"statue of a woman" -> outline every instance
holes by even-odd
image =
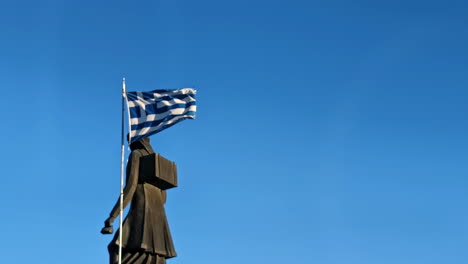
[[[167,258],[175,257],[176,255],[165,213],[164,206],[166,199],[166,192],[152,184],[147,180],[155,176],[140,170],[140,158],[155,153],[149,143],[149,138],[145,138],[131,144],[130,147],[132,151],[130,155],[126,170],[127,176],[126,185],[123,191],[123,205],[124,209],[131,201],[131,206],[122,228],[124,231],[118,230],[108,247],[110,259],[110,264],[118,264],[119,242],[119,232],[122,232],[122,264],[165,264]],[[112,233],[112,223],[119,214],[120,210],[120,199],[119,199],[110,214],[101,233]]]

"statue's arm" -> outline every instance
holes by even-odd
[[[140,158],[143,155],[138,151],[134,151],[131,155],[128,162],[127,167],[129,167],[127,177],[127,181],[125,187],[123,191],[123,209],[129,204],[132,199],[137,187],[138,182],[138,178]],[[117,216],[119,215],[120,211],[120,195],[117,201],[111,212],[108,220],[112,223]]]
[[[167,199],[167,195],[166,190],[161,190],[162,194],[162,200],[163,204],[165,204]]]

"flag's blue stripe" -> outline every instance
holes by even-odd
[[[156,115],[165,113],[167,111],[179,108],[182,109],[186,109],[196,105],[196,104],[195,100],[194,102],[190,102],[185,104],[175,104],[158,108],[155,104],[147,105],[146,106],[144,112],[145,110],[146,115],[156,114]],[[131,118],[139,118],[142,116],[141,113],[141,107],[137,106],[135,107],[129,107],[130,114]]]
[[[181,93],[172,94],[177,90],[152,90],[154,91],[142,92],[127,92],[127,100],[132,102],[137,101],[138,105],[129,108],[130,117],[139,119],[140,123],[131,125],[130,131],[137,134],[132,138],[131,143],[157,133],[178,123],[183,120],[195,118],[195,111],[188,111],[196,107],[195,96],[195,92],[190,92],[185,94]],[[156,115],[156,118],[164,116],[161,120],[147,121],[144,115]],[[182,114],[173,114],[172,112],[178,108],[186,112]],[[146,128],[155,129],[153,132],[143,132],[141,130]],[[169,105],[156,106],[160,102],[164,102]],[[173,101],[177,99],[184,101],[183,103]],[[186,99],[190,102],[185,102]],[[161,96],[157,98],[156,96]]]
[[[187,118],[182,118],[175,122],[171,124],[165,125],[158,129],[150,133],[149,133],[142,135],[137,135],[131,139],[131,143],[132,143],[141,139],[152,135],[157,133],[174,125],[186,119],[191,118],[189,117],[185,117]]]
[[[177,95],[170,95],[164,96],[157,98],[153,99],[157,102],[162,101],[170,101],[174,99],[184,100],[185,99],[189,97],[195,98],[194,95],[194,94],[189,95],[185,94],[179,94]]]
[[[196,95],[194,94],[181,94],[167,95],[157,98],[155,98],[153,92],[142,92],[143,98],[143,99],[147,100],[164,101],[168,101],[175,98],[178,99],[184,99],[190,96],[190,97],[194,97]],[[127,92],[127,100],[130,101],[134,101],[141,100],[140,96],[139,98],[136,92]]]
[[[129,101],[134,101],[138,99],[138,97],[136,93],[137,92],[127,92],[126,94],[128,102]]]
[[[190,106],[196,105],[195,102],[188,102],[190,103],[182,104],[175,104],[162,107],[156,107],[158,106],[154,104],[150,105],[147,105],[145,111],[148,114],[146,115],[153,114],[161,114],[173,109],[182,108],[182,109],[192,107]]]
[[[149,98],[143,98],[148,101],[152,101],[156,102],[163,101],[169,101],[173,99],[178,99],[182,100],[187,98],[190,97],[195,98],[193,94],[191,95],[182,94],[178,94],[176,95],[167,95],[156,98],[153,96],[152,96]],[[141,97],[135,96],[127,96],[128,101],[137,101],[142,99]]]
[[[137,97],[137,94],[140,93],[142,94],[145,99],[150,99],[154,97],[154,93],[161,94],[167,93],[171,93],[175,91],[173,90],[165,89],[167,90],[156,90],[144,92],[136,92],[138,91],[131,92],[127,92],[127,96],[128,95],[134,98],[135,97]]]
[[[187,116],[187,118],[194,119],[195,115],[195,112],[191,111],[190,111],[186,114],[174,116],[169,116],[161,120],[148,121],[137,124],[131,125],[131,131],[135,131],[148,127],[153,127],[158,126],[162,123],[166,123],[170,121],[176,117],[185,116]]]
[[[141,107],[129,107],[130,114],[131,118],[136,118],[137,116],[137,118],[141,117]]]
[[[160,120],[150,121],[144,122],[137,124],[131,125],[131,131],[139,130],[146,127],[150,127],[157,126],[162,123],[165,123],[176,117],[181,116],[181,115],[170,115]],[[195,111],[188,111],[187,113],[181,114],[184,115],[188,115],[187,119],[188,118],[193,119],[195,115]]]
[[[156,104],[152,104],[146,105],[145,110],[146,115],[156,114],[156,115],[165,113],[166,112],[170,110],[179,108],[184,109],[189,108],[196,105],[195,101],[184,104],[175,104],[158,108]],[[137,106],[135,107],[129,107],[130,113],[131,118],[140,118],[141,116],[141,107]]]

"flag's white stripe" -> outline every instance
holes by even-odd
[[[192,97],[188,96],[187,98],[181,99],[175,98],[171,100],[167,101],[168,100],[158,101],[156,106],[160,107],[175,104],[180,104],[192,102],[197,101]],[[157,100],[151,100],[138,99],[140,100],[133,101],[129,101],[128,104],[129,107],[134,107],[138,106],[144,109],[146,105],[156,103]]]
[[[161,114],[155,115],[157,114],[152,114],[143,116],[139,118],[131,118],[130,120],[132,125],[135,124],[142,123],[148,121],[152,121],[161,120],[170,115],[174,115],[183,114],[189,111],[193,111],[196,112],[196,105],[193,105],[187,108],[179,108],[171,109]]]
[[[171,95],[179,95],[183,94],[188,95],[195,95],[197,91],[192,88],[183,88],[181,89],[176,89],[168,91],[162,92],[164,93],[154,93],[155,96],[159,97]]]
[[[140,108],[140,115],[142,115],[138,118],[131,118],[131,125],[141,123],[147,121],[151,121],[160,120],[164,118],[170,114],[176,115],[178,114],[182,114],[184,113],[179,111],[182,109],[189,109],[189,111],[196,111],[196,105],[192,105],[188,107],[184,106],[172,109],[160,114],[152,114],[148,115],[145,111],[146,104],[142,108],[140,103],[140,101],[138,104]],[[161,104],[157,104],[157,107],[160,108],[173,105],[174,104],[164,104],[162,101]],[[191,102],[196,101],[192,98],[190,99],[188,98],[183,101],[181,100],[177,100],[183,102],[179,104],[185,105],[185,101],[187,101]]]
[[[136,130],[131,130],[129,135],[133,138],[142,138],[151,135],[171,126],[182,120],[189,118],[195,118],[195,113],[197,108],[195,102],[196,102],[195,98],[196,90],[189,88],[182,88],[184,89],[154,91],[148,92],[130,92],[129,95],[134,99],[126,101],[129,108],[135,108],[139,113],[140,117],[131,117],[132,112],[128,112],[130,116],[129,121],[131,127],[137,126],[135,127],[146,126]],[[154,109],[158,114],[148,114],[150,109]]]
[[[143,116],[139,118],[131,118],[130,121],[131,125],[136,125],[144,122],[161,120],[171,115],[177,115],[184,114],[190,111],[196,112],[196,105],[193,105],[188,108],[179,108],[171,109],[168,111],[158,115],[154,114],[148,115]]]
[[[158,98],[166,96],[183,95],[195,95],[197,91],[191,88],[182,88],[184,89],[179,89],[170,91],[166,91],[159,93],[152,93],[153,95],[153,97]],[[140,92],[135,93],[137,94],[138,100],[144,100],[143,98],[143,94],[144,93]]]
[[[183,116],[179,116],[175,117],[169,121],[164,123],[159,124],[158,126],[150,127],[146,127],[139,130],[132,130],[130,134],[132,138],[137,137],[135,136],[145,135],[152,132],[159,130],[161,127],[165,126],[170,125],[177,122],[178,120],[183,119],[188,117],[192,117],[194,115],[181,115]]]
[[[175,98],[171,100],[168,101],[166,100],[161,101],[157,103],[157,106],[160,107],[168,106],[176,104],[185,104],[196,101],[195,100],[195,99],[191,97],[186,97],[188,98],[181,99]]]
[[[130,133],[132,138],[136,137],[137,136],[145,135],[152,132],[159,130],[164,126],[170,125],[177,122],[177,121],[181,119],[193,117],[192,115],[183,115],[185,116],[180,116],[176,117],[169,122],[159,124],[158,126],[148,127],[143,128],[139,130],[135,130]]]
[[[136,106],[140,107],[144,109],[144,107],[148,104],[152,104],[152,102],[140,99],[141,100],[132,101],[128,101],[128,106],[131,107],[136,107]]]

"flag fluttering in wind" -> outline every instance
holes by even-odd
[[[146,92],[126,92],[128,110],[130,117],[129,121],[130,125],[130,143],[131,143],[159,132],[185,119],[194,119],[196,111],[195,90],[191,88],[182,88],[184,89],[166,90],[157,90]]]

